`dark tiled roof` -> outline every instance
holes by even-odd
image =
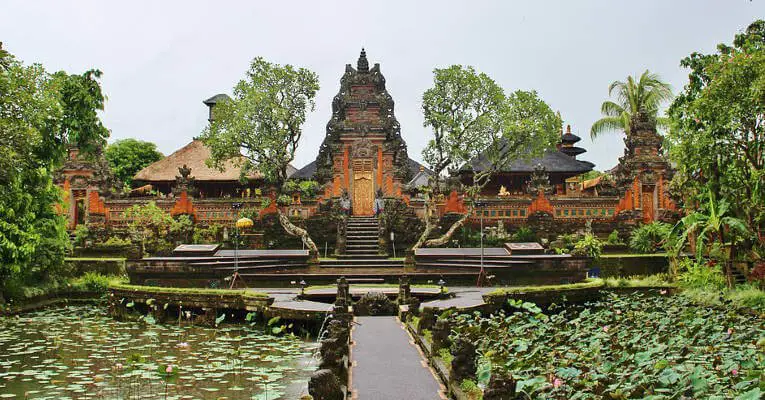
[[[316,172],[316,161],[314,160],[300,169],[290,176],[292,178],[309,179],[313,178]],[[409,168],[413,176],[417,174],[420,170],[421,164],[413,159],[409,158],[408,163]],[[432,171],[426,167],[423,166],[425,173],[432,173]]]
[[[569,132],[562,135],[561,139],[561,143],[566,144],[573,144],[578,142],[582,139],[580,137]]]
[[[217,94],[203,101],[204,104],[210,106],[208,105],[213,105],[223,100],[230,99],[229,95],[224,94],[220,93],[222,94]]]
[[[586,152],[586,150],[582,148],[574,146],[568,147],[564,146],[560,148],[560,152],[573,157],[575,156]]]
[[[514,161],[507,167],[502,170],[502,172],[510,172],[529,173],[533,172],[535,165],[542,164],[548,173],[561,172],[567,172],[582,173],[590,171],[594,168],[594,164],[587,161],[577,160],[557,150],[549,150],[541,157],[530,159],[519,159]],[[475,160],[470,163],[473,169],[479,171],[483,170],[488,166],[488,162],[484,156],[480,156]],[[464,166],[460,171],[468,171]]]

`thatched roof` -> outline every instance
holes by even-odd
[[[151,182],[166,181],[175,181],[176,177],[180,174],[178,169],[185,165],[191,169],[191,175],[197,181],[239,181],[242,166],[235,158],[225,162],[225,169],[222,171],[216,168],[212,168],[206,165],[206,161],[211,155],[210,149],[200,140],[193,140],[192,142],[166,157],[145,167],[134,176],[135,181]],[[258,179],[263,177],[260,173],[249,174],[248,179]],[[295,170],[290,165],[288,173]]]

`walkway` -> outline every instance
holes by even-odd
[[[398,317],[357,317],[352,333],[351,367],[351,387],[354,399],[367,400],[387,400],[392,399],[425,400],[445,399],[442,387],[427,365],[425,360],[397,318]]]

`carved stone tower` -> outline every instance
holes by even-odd
[[[340,91],[333,99],[332,116],[327,125],[325,138],[317,156],[315,177],[320,183],[325,184],[327,197],[338,197],[346,190],[350,195],[354,215],[372,215],[375,193],[380,189],[386,197],[400,197],[402,186],[411,179],[406,145],[401,136],[399,124],[394,115],[394,101],[385,88],[385,79],[381,73],[379,63],[370,68],[363,48],[355,69],[349,63],[341,80]]]

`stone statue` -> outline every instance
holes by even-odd
[[[313,373],[308,384],[308,391],[314,400],[344,400],[345,397],[342,388],[340,381],[336,375],[330,369],[320,369]]]

